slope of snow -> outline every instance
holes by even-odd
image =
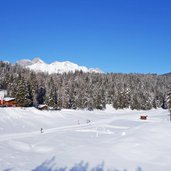
[[[63,62],[59,62],[57,61],[50,64],[45,63],[45,62],[38,58],[34,58],[32,61],[27,59],[25,59],[17,61],[17,64],[22,65],[20,66],[26,67],[37,72],[45,72],[50,74],[54,73],[75,72],[76,70],[86,72],[103,73],[102,72],[100,69],[88,69],[88,68],[84,66],[80,66],[74,63],[67,61]]]
[[[66,110],[58,111],[40,111],[34,108],[0,108],[0,170],[21,171],[30,171],[34,169],[40,170],[45,167],[50,169],[55,168],[70,168],[81,162],[84,167],[87,162],[89,169],[102,163],[104,170],[112,170],[116,169],[119,171],[127,170],[128,171],[170,171],[171,167],[171,144],[171,124],[169,121],[168,111],[160,109],[147,111],[115,110],[111,108],[101,111]],[[148,115],[148,120],[142,120],[139,119],[140,115]],[[43,133],[40,133],[40,128],[43,128]],[[88,119],[92,122],[87,123]]]

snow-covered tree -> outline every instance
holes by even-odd
[[[167,94],[167,103],[168,109],[170,113],[170,122],[171,120],[171,89],[170,89]]]
[[[36,106],[45,102],[51,106],[56,106],[59,108],[70,108],[74,109],[78,108],[85,109],[85,108],[93,110],[94,109],[104,109],[107,104],[112,104],[115,109],[121,108],[121,109],[130,107],[132,109],[141,109],[148,110],[148,109],[161,107],[166,108],[167,101],[166,99],[167,89],[170,84],[171,80],[171,75],[143,74],[133,74],[109,73],[105,74],[89,73],[84,73],[79,71],[67,73],[59,74],[36,73],[27,69],[25,69],[18,65],[12,65],[8,63],[0,62],[0,89],[7,89],[9,95],[17,98],[19,103],[23,102],[22,106],[23,105],[32,105]]]
[[[17,102],[19,106],[26,107],[31,106],[32,102],[29,86],[25,81],[24,78],[19,76],[16,89],[14,90],[16,90],[15,97]]]
[[[40,86],[37,91],[37,95],[36,99],[38,103],[39,104],[43,104],[45,102],[45,98],[46,90],[43,86]]]

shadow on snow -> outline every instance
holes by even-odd
[[[92,168],[89,168],[89,164],[87,162],[81,161],[80,163],[76,164],[70,168],[66,167],[62,168],[58,168],[55,161],[55,157],[54,157],[50,160],[48,160],[44,162],[40,165],[38,166],[34,169],[31,171],[130,171],[126,169],[122,170],[115,169],[111,169],[105,170],[104,167],[104,162],[103,162],[100,164]],[[142,171],[142,170],[139,166],[138,168],[134,170],[137,171]]]

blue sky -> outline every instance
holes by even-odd
[[[14,0],[0,0],[0,60],[6,60],[12,62],[23,58],[32,59],[37,56],[48,63],[55,61],[63,61],[68,60],[80,65],[84,65],[90,68],[94,68],[98,67],[106,72],[137,73],[156,73],[160,74],[164,73],[171,72],[171,0]]]

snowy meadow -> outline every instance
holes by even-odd
[[[154,109],[147,111],[124,109],[126,110],[114,110],[111,106],[107,106],[107,109],[102,111],[96,110],[92,111],[80,110],[43,111],[41,111],[34,108],[0,108],[0,170],[5,171],[53,171],[61,170],[65,171],[70,170],[79,170],[83,171],[90,170],[94,171],[99,170],[136,171],[171,171],[171,144],[171,124],[169,121],[169,113],[167,110],[159,109]],[[148,115],[147,120],[141,120],[140,115]],[[43,128],[42,133],[39,129]]]

